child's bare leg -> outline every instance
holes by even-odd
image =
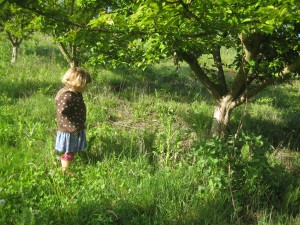
[[[72,153],[66,153],[61,156],[61,160],[62,172],[65,174],[69,174],[68,171],[68,170],[70,167],[74,158],[75,153],[76,154],[75,152],[70,152]]]
[[[71,162],[71,160],[67,160],[61,159],[62,172],[65,173],[66,173],[68,169],[71,165],[72,160]]]

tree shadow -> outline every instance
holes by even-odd
[[[149,67],[144,71],[136,71],[129,69],[124,68],[122,71],[118,70],[113,70],[114,78],[109,80],[105,84],[109,86],[111,91],[114,93],[120,93],[128,100],[132,100],[133,97],[132,92],[134,89],[137,93],[156,94],[159,92],[159,98],[163,100],[167,100],[171,99],[175,101],[182,102],[193,102],[195,99],[208,100],[210,99],[210,95],[202,85],[201,83],[196,80],[193,76],[188,76],[184,73],[188,73],[192,74],[191,70],[187,66],[183,67],[184,72],[177,72],[175,68],[166,65],[164,66],[160,66],[159,70],[153,67]],[[127,74],[131,74],[130,76]]]
[[[36,44],[32,46],[26,46],[26,47],[22,53],[28,56],[32,56],[46,59],[46,60],[50,59],[57,64],[65,66],[65,65],[69,65],[68,64],[58,48],[55,48],[57,47],[50,45],[52,46],[38,44],[38,45]]]
[[[59,56],[60,52],[58,49],[54,48],[49,48],[49,46],[48,46],[37,45],[33,47],[35,48],[30,48],[28,47],[24,50],[24,54],[29,55],[34,55],[38,56],[47,57],[51,56],[51,58],[56,55]]]
[[[244,130],[248,132],[256,133],[257,135],[261,135],[267,139],[274,147],[284,148],[288,148],[292,150],[299,151],[300,149],[300,127],[295,126],[295,124],[286,121],[286,125],[282,125],[278,124],[274,125],[275,124],[270,121],[266,121],[266,120],[251,118],[251,116],[248,121],[245,121],[245,126]]]
[[[291,88],[287,92],[287,88],[279,86],[279,87],[274,86],[259,94],[255,100],[255,104],[272,106],[274,108],[278,111],[280,119],[273,119],[274,123],[269,117],[267,120],[262,118],[255,118],[248,114],[243,120],[244,126],[246,130],[254,132],[265,137],[275,146],[290,148],[290,149],[298,151],[300,150],[300,124],[299,115],[300,111],[299,102],[299,90],[295,88]],[[238,113],[240,118],[242,118],[241,113]]]
[[[4,95],[8,97],[9,98],[15,99],[26,98],[31,96],[39,91],[47,95],[55,95],[54,90],[58,90],[58,89],[61,85],[60,83],[46,82],[29,81],[23,82],[19,81],[12,84],[13,83],[5,82],[5,81],[0,83],[0,95]]]
[[[190,111],[190,112],[182,114],[181,116],[186,123],[192,131],[194,131],[199,139],[204,139],[209,137],[210,135],[210,130],[212,122],[212,117],[208,114],[204,112],[198,112]]]
[[[114,135],[108,135],[104,134],[92,133],[88,138],[88,145],[86,151],[80,153],[81,158],[84,163],[91,164],[95,164],[98,162],[111,157],[136,159],[141,156],[147,159],[150,164],[154,165],[155,161],[154,150],[155,152],[154,144],[156,136],[156,131],[149,131],[132,135],[126,135],[122,130],[114,133]]]
[[[184,224],[188,225],[197,224],[204,224],[202,225],[215,224],[218,220],[220,224],[228,224],[231,218],[231,206],[228,207],[228,203],[222,199],[216,199],[210,202],[203,203],[199,202],[199,205],[195,205],[192,212],[184,207],[188,207],[188,203],[184,204],[181,203],[181,209],[179,213],[173,217],[168,216],[167,212],[163,207],[162,203],[158,197],[154,195],[152,198],[143,199],[136,201],[133,199],[127,198],[125,199],[120,196],[111,196],[101,193],[90,193],[95,195],[94,200],[87,201],[83,201],[75,197],[69,201],[77,201],[76,205],[69,202],[67,206],[54,208],[50,206],[47,210],[43,210],[42,215],[38,214],[35,216],[35,220],[47,224],[49,223],[54,224],[108,224],[120,225],[139,224],[162,224],[179,225]],[[25,218],[29,218],[33,216],[32,211],[22,208],[23,212],[21,215]],[[207,215],[212,215],[212,211],[217,214],[208,218]],[[165,193],[159,193],[159,195],[163,195]],[[153,191],[155,192],[155,187],[153,187]]]
[[[284,84],[270,86],[267,90],[260,93],[257,97],[258,103],[261,98],[264,98],[268,100],[269,100],[269,104],[276,108],[281,109],[285,109],[298,104],[299,100],[299,97],[300,89],[293,88],[289,88],[289,87],[293,87],[293,83],[289,84],[285,84],[285,86],[286,87],[281,86],[284,85]]]
[[[280,123],[272,122],[272,120],[260,118],[255,118],[249,113],[243,116],[243,112],[237,110],[235,113],[235,118],[232,122],[230,127],[231,133],[236,133],[240,125],[242,125],[242,131],[248,133],[252,133],[257,135],[261,135],[269,141],[275,148],[279,147],[280,148],[287,148],[296,151],[300,151],[300,127],[299,112],[293,110],[285,112],[281,114],[282,120]]]

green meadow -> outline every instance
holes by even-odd
[[[100,68],[85,68],[92,73],[93,81],[84,94],[85,102],[88,110],[87,123],[88,146],[85,152],[77,155],[72,170],[77,176],[71,177],[62,175],[58,156],[53,148],[56,133],[55,108],[54,98],[58,89],[62,86],[60,79],[69,66],[55,47],[47,37],[36,36],[36,39],[24,42],[21,46],[16,64],[10,64],[10,45],[2,34],[0,41],[0,224],[138,224],[220,224],[300,224],[299,208],[300,192],[300,160],[299,156],[300,144],[300,106],[299,102],[300,82],[295,80],[289,84],[274,85],[233,112],[230,130],[231,134],[226,142],[217,138],[209,138],[213,109],[213,102],[208,93],[193,76],[191,71],[185,63],[181,63],[181,68],[178,72],[171,61],[165,61],[141,71],[125,68],[112,70]],[[228,61],[233,60],[234,52],[223,50],[223,55]],[[211,64],[210,57],[203,57],[203,63]]]

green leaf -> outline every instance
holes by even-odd
[[[247,23],[252,21],[252,19],[251,18],[247,18],[243,20],[242,19],[241,23]]]
[[[249,161],[251,158],[250,146],[247,144],[246,144],[242,147],[241,152],[242,160],[247,161]]]

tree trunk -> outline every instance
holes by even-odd
[[[230,120],[231,113],[234,108],[234,104],[232,100],[231,101],[231,96],[226,96],[224,97],[218,101],[217,100],[214,108],[213,121],[211,129],[211,134],[214,136],[218,136],[223,138],[228,132]]]
[[[19,38],[13,35],[9,32],[6,32],[8,38],[11,43],[12,47],[12,52],[11,63],[15,63],[17,59],[18,55],[18,50],[21,43],[23,39],[21,38]]]
[[[18,51],[19,45],[15,45],[15,43],[12,47],[12,52],[11,63],[15,63],[17,59],[18,53]]]

